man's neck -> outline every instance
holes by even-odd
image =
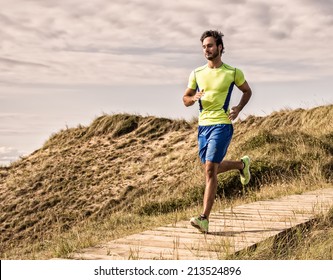
[[[222,66],[223,64],[222,60],[221,59],[220,57],[219,59],[213,60],[208,60],[208,67],[211,68],[218,68]]]

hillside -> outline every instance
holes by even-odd
[[[77,227],[89,220],[100,221],[120,212],[137,214],[141,216],[163,214],[188,208],[201,202],[204,185],[202,170],[197,156],[196,123],[189,123],[183,120],[172,120],[160,118],[121,114],[117,115],[104,115],[94,120],[91,125],[63,130],[55,134],[38,150],[7,167],[0,167],[0,190],[1,212],[0,217],[1,243],[0,256],[6,258],[11,250],[23,248],[28,244],[44,243]],[[302,189],[311,189],[325,185],[332,185],[333,163],[333,105],[304,110],[287,110],[274,113],[266,117],[251,117],[235,123],[235,134],[227,158],[232,159],[248,154],[252,159],[252,178],[247,190],[256,190],[277,184],[284,185],[288,188],[291,184],[302,185]],[[226,198],[244,194],[238,179],[238,174],[232,172],[220,177],[219,183],[218,196]]]

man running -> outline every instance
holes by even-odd
[[[199,117],[198,138],[199,154],[201,161],[204,165],[205,172],[206,184],[203,202],[203,212],[199,217],[195,217],[190,220],[191,225],[195,227],[204,233],[208,233],[209,220],[209,216],[213,206],[217,189],[217,174],[231,170],[239,170],[241,183],[244,185],[248,184],[250,177],[250,160],[248,156],[244,156],[238,161],[231,161],[223,160],[225,156],[233,134],[233,126],[231,121],[236,119],[240,112],[248,102],[252,94],[251,88],[245,79],[243,73],[240,69],[232,67],[222,62],[222,54],[224,50],[223,35],[221,32],[214,30],[209,30],[202,33],[201,40],[204,55],[207,60],[207,64],[197,68],[191,72],[189,79],[187,88],[184,93],[183,100],[185,106],[191,106],[198,102],[199,106]],[[234,85],[243,93],[238,105],[229,109],[229,105],[232,92]]]

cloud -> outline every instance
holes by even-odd
[[[49,67],[47,66],[42,64],[31,62],[24,61],[20,61],[12,59],[4,58],[0,57],[0,63],[7,65],[11,67],[12,66],[20,66],[37,67]]]
[[[330,76],[333,69],[327,61],[333,59],[332,49],[333,41],[329,26],[333,24],[332,16],[327,12],[333,6],[325,1],[296,0],[292,2],[285,0],[267,2],[262,0],[223,1],[211,0],[206,2],[181,0],[175,2],[166,0],[154,1],[133,0],[125,1],[109,1],[105,0],[85,1],[72,0],[68,1],[34,0],[23,1],[11,0],[2,6],[0,17],[2,43],[0,48],[2,83],[15,85],[36,84],[80,85],[91,84],[107,85],[136,84],[178,84],[188,77],[189,70],[201,63],[205,63],[201,53],[199,38],[204,30],[214,28],[222,30],[225,35],[226,52],[225,57],[231,64],[242,65],[255,81],[298,80],[311,78],[309,67],[316,64],[318,76]],[[288,66],[284,69],[275,69],[277,74],[273,75],[276,65]],[[291,71],[289,64],[295,66]],[[273,73],[272,75],[263,75],[263,73]]]
[[[5,166],[8,165],[12,162],[18,159],[18,158],[21,154],[17,149],[9,147],[0,147],[0,167],[1,165]]]

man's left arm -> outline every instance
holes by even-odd
[[[240,101],[238,105],[231,108],[230,114],[229,117],[230,120],[235,120],[238,116],[241,110],[243,109],[250,99],[252,95],[252,90],[246,80],[242,85],[238,86],[238,87],[243,93]]]

